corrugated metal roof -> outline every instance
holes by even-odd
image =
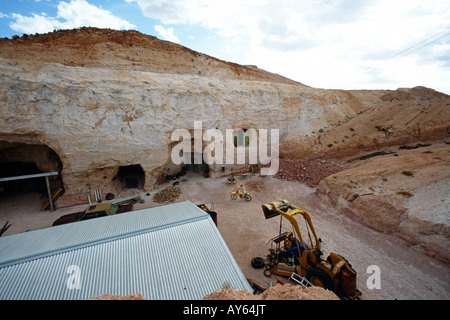
[[[134,234],[140,232],[147,232],[158,228],[162,228],[176,224],[180,224],[193,219],[202,219],[208,216],[203,211],[189,201],[185,201],[152,208],[139,210],[129,213],[118,214],[113,217],[105,217],[52,227],[19,234],[12,235],[0,238],[0,267],[8,266],[9,261],[16,263],[20,260],[30,259],[70,249],[75,249],[86,244],[91,244],[104,241],[109,241],[117,237],[123,237],[129,234]]]
[[[238,290],[251,290],[251,288],[209,215],[188,201],[146,209],[23,233],[0,238],[0,299],[84,299],[104,294],[127,295],[141,292],[147,299],[177,299],[200,299],[226,284]],[[72,289],[68,285],[72,275],[68,272],[71,265],[79,268],[80,289]]]

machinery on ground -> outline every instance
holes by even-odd
[[[274,274],[292,278],[298,282],[304,279],[308,280],[312,285],[319,286],[332,291],[338,295],[341,299],[360,299],[361,293],[356,287],[356,272],[348,261],[337,253],[330,253],[326,260],[322,259],[321,242],[323,241],[317,236],[310,217],[309,213],[296,207],[286,200],[279,200],[274,202],[263,204],[262,207],[266,220],[279,215],[287,219],[291,224],[293,228],[293,232],[287,232],[281,233],[281,220],[280,223],[280,234],[270,240],[271,246],[267,258],[268,262],[264,274],[267,276]],[[306,243],[302,237],[296,215],[302,215],[305,221],[311,247]],[[314,239],[311,236],[311,232]]]
[[[80,221],[111,215],[117,214],[130,211],[133,209],[133,203],[117,203],[105,202],[105,203],[90,205],[88,208],[81,212],[77,212],[65,215],[59,218],[52,224],[53,226],[65,224]]]
[[[210,208],[204,204],[199,204],[198,207],[203,210],[210,215],[211,218],[214,222],[217,227],[217,212],[213,211],[213,209],[212,207]]]

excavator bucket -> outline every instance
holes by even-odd
[[[273,202],[267,203],[262,205],[262,208],[265,218],[268,219],[272,218],[281,214],[276,210],[279,210],[285,212],[286,212],[291,209],[290,203],[286,200],[278,200]]]

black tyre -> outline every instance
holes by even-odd
[[[332,280],[328,274],[324,271],[318,268],[312,267],[314,268],[309,269],[306,274],[306,279],[310,282],[315,286],[319,286],[326,289],[333,291],[334,291],[333,281]]]
[[[265,265],[264,259],[260,257],[256,257],[251,260],[252,267],[257,268],[255,269],[260,269],[264,267]]]
[[[246,194],[244,199],[246,199],[244,200],[248,202],[252,200],[252,196],[247,194]]]
[[[114,199],[115,195],[114,197],[114,194],[110,193],[107,193],[105,197],[106,200],[110,200]]]
[[[232,193],[231,195],[231,199],[236,200],[237,198],[237,194],[236,193]]]

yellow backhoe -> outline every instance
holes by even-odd
[[[279,200],[269,203],[263,204],[262,207],[266,220],[280,215],[285,218],[291,223],[294,232],[287,232],[281,233],[281,220],[280,223],[280,234],[270,240],[271,246],[267,258],[268,262],[264,274],[267,276],[274,274],[292,278],[298,282],[305,279],[313,285],[322,287],[332,291],[338,295],[341,299],[360,299],[361,293],[356,287],[356,272],[345,258],[335,253],[330,253],[326,260],[322,259],[323,254],[320,247],[322,240],[317,236],[309,213],[296,207],[286,200]],[[303,239],[300,230],[296,215],[302,215],[307,225],[309,241],[311,248]]]

